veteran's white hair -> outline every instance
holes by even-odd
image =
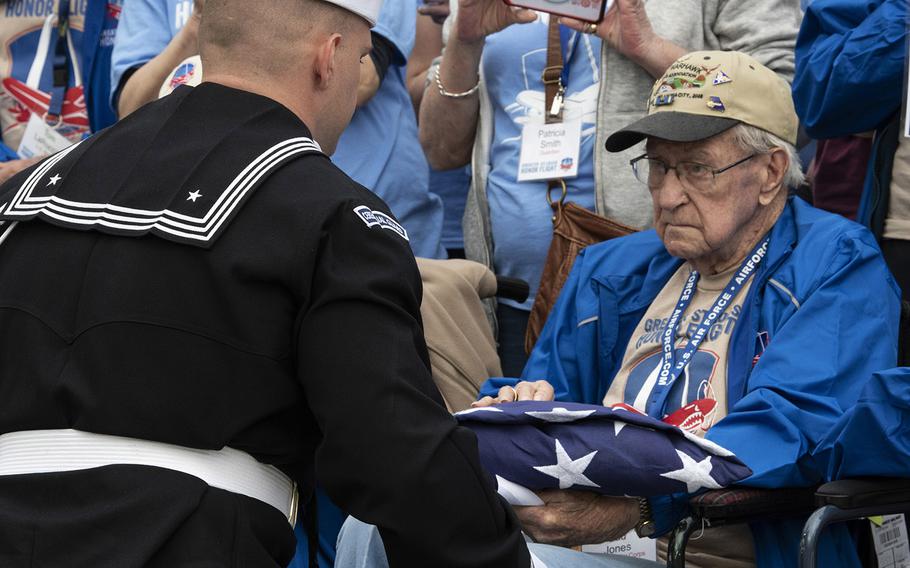
[[[766,131],[747,124],[739,124],[731,130],[734,142],[740,146],[743,150],[749,153],[766,153],[774,148],[781,148],[787,153],[789,160],[788,168],[783,180],[784,185],[795,190],[805,182],[805,177],[797,150],[793,145]]]

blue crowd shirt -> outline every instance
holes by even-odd
[[[193,13],[193,0],[129,0],[123,9],[116,43],[113,50],[111,68],[111,98],[117,90],[124,73],[133,68],[142,66],[162,52],[178,32],[189,20]]]
[[[449,170],[431,170],[429,183],[430,191],[442,199],[444,206],[444,218],[442,232],[442,244],[447,249],[464,249],[462,222],[471,178],[470,167],[461,167]]]
[[[524,303],[501,299],[504,304],[529,311],[536,294],[552,234],[552,210],[546,200],[547,181],[517,182],[522,127],[527,123],[544,123],[545,95],[541,75],[546,64],[548,16],[542,13],[535,23],[511,26],[487,38],[482,61],[486,84],[494,111],[494,131],[490,157],[491,169],[487,183],[494,247],[493,261],[496,274],[526,280],[532,292]],[[597,102],[599,89],[601,41],[595,36],[573,32],[569,37],[569,45],[578,42],[569,65],[569,75],[564,108],[564,120],[583,120],[578,177],[565,180],[569,191],[566,199],[590,210],[594,209],[594,149]]]
[[[350,124],[340,138],[336,152],[332,157],[333,162],[356,181],[370,189],[387,203],[392,211],[408,232],[411,246],[416,256],[432,258],[445,258],[446,254],[441,241],[443,218],[443,201],[429,190],[429,167],[418,139],[416,118],[405,80],[406,63],[415,42],[417,0],[386,0],[383,4],[374,31],[389,40],[396,49],[393,60],[377,92],[367,104],[357,109]]]

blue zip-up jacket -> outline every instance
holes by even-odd
[[[876,187],[876,171],[880,164],[878,157],[887,138],[883,136],[885,128],[900,109],[903,90],[904,65],[907,54],[907,0],[814,0],[806,10],[796,45],[796,71],[792,86],[796,111],[808,134],[817,139],[832,138],[876,130],[876,134],[857,220],[867,225],[871,224],[874,209],[887,206],[887,187]]]
[[[812,207],[792,196],[771,231],[769,252],[756,273],[730,342],[727,373],[728,415],[709,430],[706,437],[731,450],[755,472],[743,485],[769,488],[811,486],[828,480],[827,467],[814,453],[840,415],[855,404],[864,385],[873,373],[896,365],[900,293],[870,232],[859,224]],[[683,261],[669,255],[653,229],[589,247],[580,255],[522,375],[522,380],[546,380],[554,385],[557,400],[600,404],[619,369],[629,340],[644,313]],[[752,524],[759,567],[796,566],[802,521]],[[843,527],[835,527],[821,545],[821,566],[859,566],[854,547]],[[689,495],[675,495],[651,500],[659,535],[669,531],[687,511]],[[480,395],[493,395],[501,387],[519,380],[498,378],[485,382]],[[771,340],[763,353],[757,346],[758,333],[767,332]]]

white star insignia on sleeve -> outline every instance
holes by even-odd
[[[202,196],[202,194],[197,190],[193,192],[190,192],[188,198],[186,199],[195,203],[198,198]]]
[[[53,177],[49,178],[49,182],[46,186],[56,186],[58,182],[62,180],[63,179],[59,174],[55,174]]]

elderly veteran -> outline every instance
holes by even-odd
[[[630,162],[637,179],[652,193],[655,229],[590,247],[580,256],[520,380],[495,378],[485,384],[476,406],[535,398],[626,406],[670,422],[729,448],[755,472],[744,484],[761,487],[809,486],[825,480],[826,465],[817,456],[819,442],[838,417],[854,404],[872,373],[895,365],[900,293],[871,234],[858,224],[813,208],[787,192],[803,180],[794,148],[798,123],[786,83],[751,57],[735,52],[695,52],[678,59],[652,88],[648,116],[609,136],[606,149],[619,152],[646,138],[646,153]],[[602,498],[568,490],[545,496],[546,506],[520,509],[523,528],[537,541],[565,546],[609,540],[634,527],[642,534],[663,535],[687,510],[687,494],[645,500]],[[689,544],[688,566],[796,566],[801,520],[705,530],[704,537]],[[821,565],[858,566],[850,538],[842,531],[827,540]],[[550,566],[585,566],[580,552],[538,545],[533,551]]]

